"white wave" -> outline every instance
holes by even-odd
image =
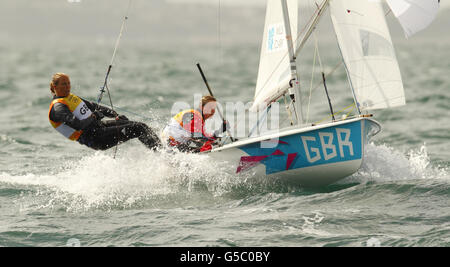
[[[66,162],[61,169],[50,174],[44,175],[36,175],[32,173],[24,175],[12,175],[5,173],[0,173],[0,182],[26,186],[35,186],[43,189],[35,193],[41,195],[45,191],[50,198],[40,208],[61,204],[68,210],[86,210],[92,208],[128,207],[146,200],[173,195],[178,193],[196,190],[199,183],[202,190],[213,196],[218,196],[229,191],[230,186],[244,181],[237,181],[232,174],[226,173],[220,162],[213,161],[206,155],[159,152],[150,152],[143,148],[134,148],[125,151],[120,150],[116,159],[103,152],[99,152],[85,157],[78,161]]]
[[[341,183],[356,182],[383,182],[407,180],[428,179],[437,179],[450,180],[449,174],[447,169],[432,165],[425,143],[418,149],[410,150],[407,154],[386,145],[377,145],[370,143],[365,147],[364,159],[363,163],[359,171],[353,175],[343,180]]]
[[[38,188],[32,191],[34,196],[24,196],[30,204],[32,209],[62,207],[69,211],[88,210],[92,208],[126,208],[150,201],[182,202],[199,192],[202,198],[206,195],[212,198],[220,197],[236,189],[255,190],[270,190],[271,187],[265,188],[264,183],[271,179],[257,179],[249,177],[237,177],[233,174],[227,172],[227,163],[213,160],[207,155],[160,152],[152,152],[140,147],[130,147],[119,151],[118,156],[115,160],[108,152],[98,152],[84,157],[78,161],[69,161],[52,173],[41,175],[30,173],[23,175],[13,175],[6,173],[0,173],[0,183],[7,183],[20,186]],[[379,145],[369,144],[366,148],[364,161],[360,170],[355,174],[345,179],[341,183],[387,182],[392,181],[422,179],[445,179],[450,180],[447,169],[431,166],[425,144],[419,149],[410,151],[405,154],[386,145]]]
[[[16,143],[16,140],[13,138],[7,135],[1,134],[0,135],[0,143]]]

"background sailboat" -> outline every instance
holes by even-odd
[[[390,108],[405,105],[405,95],[401,76],[393,45],[385,18],[385,13],[381,1],[355,0],[325,0],[317,7],[313,16],[306,25],[305,30],[298,34],[297,29],[298,8],[296,0],[268,0],[265,26],[261,50],[259,70],[252,111],[269,110],[272,104],[281,98],[288,96],[291,102],[289,108],[295,116],[296,125],[280,132],[242,140],[211,150],[211,156],[230,161],[230,167],[238,174],[251,171],[256,175],[266,175],[281,178],[296,184],[314,186],[330,184],[355,172],[359,169],[364,158],[364,147],[372,136],[381,130],[380,124],[371,118],[370,110]],[[328,6],[346,71],[357,112],[357,116],[319,125],[306,125],[303,120],[296,63],[296,58],[311,35]]]
[[[391,10],[399,21],[404,30],[405,34],[407,38],[428,27],[436,17],[440,4],[440,0],[386,0]]]

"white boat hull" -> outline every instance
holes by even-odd
[[[269,178],[280,179],[292,184],[306,186],[322,186],[334,183],[356,172],[361,166],[364,156],[364,147],[372,136],[378,133],[381,129],[379,123],[369,118],[361,117],[352,119],[315,126],[288,130],[255,138],[250,138],[214,149],[208,153],[214,159],[227,162],[230,172],[235,173],[237,177],[244,176],[265,176]]]

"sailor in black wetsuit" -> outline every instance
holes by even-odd
[[[63,73],[56,73],[53,77],[50,87],[53,97],[49,110],[49,119],[52,126],[63,135],[71,140],[76,141],[89,147],[96,150],[105,150],[115,146],[119,143],[125,142],[136,137],[146,146],[151,149],[155,149],[159,147],[161,143],[157,135],[145,123],[130,121],[124,116],[118,114],[111,109],[83,99],[75,95],[70,93],[71,86],[69,76]],[[101,121],[104,117],[115,118],[114,120]]]

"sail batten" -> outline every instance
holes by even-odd
[[[338,42],[356,102],[361,111],[368,110],[390,108],[405,105],[404,90],[400,72],[393,45],[387,25],[381,1],[357,0],[332,0],[330,3],[330,11],[333,24]]]

